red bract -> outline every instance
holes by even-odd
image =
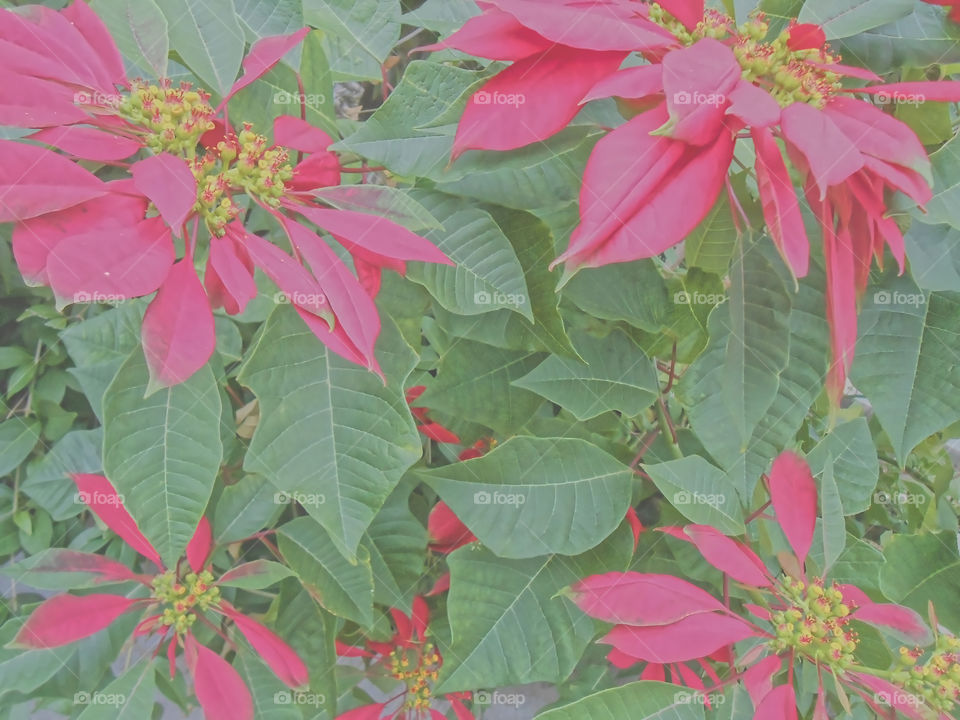
[[[208,563],[212,548],[212,532],[207,518],[202,519],[186,550],[188,572],[164,567],[157,552],[139,530],[112,486],[104,476],[79,474],[73,476],[81,498],[100,519],[138,553],[157,566],[158,573],[152,576],[136,574],[121,564],[99,555],[72,551],[59,552],[56,565],[43,567],[44,572],[93,573],[102,583],[132,581],[150,588],[149,598],[133,598],[115,594],[59,595],[42,602],[22,626],[12,644],[27,648],[47,648],[61,646],[89,636],[105,628],[124,613],[137,610],[146,615],[134,632],[135,636],[152,635],[158,638],[155,656],[171,634],[167,650],[172,678],[175,672],[175,655],[178,648],[183,648],[185,661],[193,679],[195,693],[207,718],[211,720],[226,718],[252,719],[254,715],[251,695],[240,675],[222,656],[197,641],[190,627],[198,620],[222,636],[227,646],[236,649],[234,642],[204,616],[208,611],[228,618],[280,680],[293,689],[308,684],[308,668],[280,637],[258,622],[243,614],[222,598]]]
[[[390,609],[396,630],[388,643],[366,641],[366,649],[337,642],[337,653],[342,656],[370,658],[372,670],[402,683],[401,692],[385,702],[365,705],[339,715],[337,720],[427,720],[444,720],[445,715],[431,706],[431,686],[438,676],[442,658],[432,642],[428,641],[429,609],[423,598],[418,596],[413,599],[412,612],[409,616],[396,608]],[[473,720],[474,715],[463,703],[472,697],[468,691],[444,694],[458,720]]]
[[[960,0],[922,0],[929,4],[945,6],[949,8],[949,18],[954,22],[960,23]]]
[[[817,718],[826,718],[823,672],[829,673],[876,708],[887,701],[879,691],[899,692],[902,706],[915,702],[913,710],[920,717],[919,708],[946,713],[960,697],[947,675],[960,672],[957,639],[941,635],[931,652],[903,647],[901,670],[871,669],[854,664],[859,638],[849,622],[855,620],[883,628],[919,646],[931,642],[931,632],[916,612],[900,605],[876,603],[856,587],[805,577],[805,561],[816,525],[816,485],[804,459],[786,451],[775,460],[770,476],[771,501],[778,525],[794,554],[783,559],[783,574],[774,575],[748,546],[702,524],[660,529],[697,547],[706,561],[746,588],[758,604],[743,604],[751,619],[689,582],[672,576],[633,572],[591,576],[573,585],[568,594],[585,613],[614,626],[600,641],[613,646],[609,659],[620,668],[640,661],[674,666],[673,680],[707,692],[720,689],[741,677],[755,707],[755,719],[797,717],[793,680],[797,661],[815,664],[820,680]],[[742,673],[722,682],[704,659],[721,659],[735,644],[751,638],[750,648],[734,664],[745,667]],[[713,688],[704,688],[702,679],[682,664],[700,660],[705,674],[715,682]],[[663,679],[663,670],[647,668],[643,675]],[[786,663],[786,683],[774,686]],[[935,671],[925,671],[922,656]]]
[[[296,117],[276,119],[273,145],[247,125],[237,132],[219,115],[229,98],[271,69],[309,30],[259,40],[243,62],[244,73],[214,110],[205,92],[162,80],[154,84],[126,78],[118,50],[105,27],[84,2],[79,0],[59,14],[42,6],[4,12],[0,30],[1,86],[17,89],[15,94],[0,92],[0,124],[42,129],[28,137],[57,148],[74,159],[102,162],[129,169],[131,179],[105,183],[63,155],[35,146],[0,140],[0,222],[16,222],[12,248],[26,282],[50,285],[61,303],[113,301],[157,293],[146,314],[141,336],[153,386],[180,384],[205,364],[216,345],[212,307],[239,314],[257,293],[252,274],[257,266],[273,281],[311,329],[332,351],[380,374],[374,350],[381,323],[373,301],[383,266],[404,273],[406,260],[451,264],[429,241],[386,219],[358,212],[334,210],[318,204],[314,190],[340,184],[340,160],[328,149],[332,138]],[[257,204],[272,214],[290,239],[293,256],[246,230],[237,219],[243,204]],[[317,230],[331,234],[354,259],[354,275]],[[203,254],[197,230],[204,224],[211,238],[201,284],[196,271]],[[173,235],[184,238],[184,255],[177,261]],[[122,161],[140,152],[147,156],[130,164]],[[303,158],[292,165],[293,150]],[[151,206],[159,216],[146,217]]]
[[[881,79],[869,71],[841,65],[818,25],[792,25],[770,41],[762,14],[737,28],[729,16],[704,8],[703,0],[676,0],[649,5],[627,2],[545,4],[527,0],[504,0],[481,4],[485,11],[438,46],[514,63],[475,93],[460,122],[453,156],[467,149],[507,150],[543,140],[564,127],[584,101],[615,96],[646,109],[598,142],[586,167],[580,201],[580,221],[565,252],[553,264],[565,263],[565,281],[579,269],[652,257],[681,242],[707,215],[726,185],[736,139],[753,139],[757,182],[768,232],[795,276],[805,276],[809,266],[809,243],[783,149],[802,178],[803,192],[821,225],[827,277],[827,313],[832,332],[833,362],[827,384],[832,399],[838,402],[852,361],[857,333],[857,298],[865,289],[873,256],[881,262],[887,246],[903,270],[904,242],[897,224],[887,216],[887,194],[900,190],[921,206],[931,198],[930,161],[913,131],[898,119],[847,93],[877,94],[894,101],[954,101],[960,99],[960,82],[899,83],[848,90],[840,84],[846,76],[875,83]],[[651,64],[618,70],[620,62],[630,50],[642,54]],[[583,18],[583,24],[558,31],[564,14]]]

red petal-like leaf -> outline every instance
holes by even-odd
[[[670,532],[676,537],[688,540],[694,544],[709,563],[739,582],[756,587],[769,587],[772,583],[762,561],[750,548],[724,535],[714,528],[702,525],[686,525],[680,533]],[[657,529],[667,531],[666,527]]]
[[[622,652],[650,662],[667,663],[687,661],[702,658],[722,647],[733,644],[755,635],[755,631],[743,621],[728,615],[700,613],[682,619],[670,625],[639,627],[627,625],[616,625],[600,642],[612,645]]]
[[[0,223],[21,220],[64,209],[106,194],[107,186],[92,174],[66,158],[41,147],[12,141],[0,140],[0,157],[4,158],[0,166]]]
[[[333,144],[333,139],[324,131],[297,117],[284,115],[277,117],[274,121],[274,139],[277,145],[307,153],[325,152],[329,145]]]
[[[428,517],[428,530],[431,549],[444,554],[449,553],[464,545],[474,542],[476,538],[473,534],[446,503],[439,501],[432,509]]]
[[[821,198],[825,197],[828,188],[839,184],[863,167],[864,161],[860,152],[826,113],[804,102],[795,102],[781,112],[781,126],[785,137],[806,159],[819,189]]]
[[[253,264],[243,247],[230,234],[223,237],[211,237],[209,249],[208,265],[204,277],[204,286],[212,307],[223,307],[229,314],[234,315],[243,312],[248,302],[254,298],[258,292],[254,278]]]
[[[874,704],[897,710],[912,720],[924,720],[928,716],[923,710],[926,706],[924,699],[914,695],[900,687],[878,677],[864,673],[850,672],[849,676],[868,689],[873,695],[872,699]]]
[[[89,474],[72,474],[71,477],[77,486],[79,499],[87,505],[95,515],[137,552],[156,564],[158,568],[163,568],[163,564],[157,552],[141,532],[133,519],[123,505],[123,501],[107,478],[101,475]]]
[[[215,349],[216,339],[214,319],[209,303],[189,256],[174,265],[147,309],[143,320],[141,336],[151,381],[155,386],[168,387],[185,381],[205,364]]]
[[[596,99],[612,97],[618,97],[630,99],[641,99],[663,92],[663,69],[660,64],[637,66],[623,69],[605,77],[595,84],[580,103],[584,103]]]
[[[182,226],[197,201],[197,182],[192,172],[184,160],[167,153],[162,153],[137,162],[130,167],[135,187],[154,203],[160,214],[178,235]]]
[[[921,616],[915,610],[896,604],[874,603],[862,604],[851,617],[869,624],[894,630],[918,645],[922,646],[928,644],[932,639],[932,634]]]
[[[264,37],[256,42],[242,62],[244,75],[236,81],[220,104],[218,111],[223,108],[232,96],[264,75],[273,67],[291,50],[303,40],[310,30],[307,26],[293,33],[286,35]]]
[[[725,112],[729,104],[729,96],[741,80],[742,69],[731,49],[716,39],[705,38],[684,49],[668,53],[663,61],[663,87],[670,120],[661,133],[672,138],[699,146],[712,144],[723,127]]]
[[[188,544],[186,550],[186,554],[190,567],[195,573],[199,573],[203,570],[210,553],[212,546],[212,530],[209,521],[206,516],[202,516],[195,532]]]
[[[726,112],[739,118],[754,130],[777,124],[780,119],[781,109],[779,103],[765,90],[745,80],[741,80],[732,91],[729,96],[730,104]]]
[[[84,596],[59,595],[49,599],[36,608],[21,628],[13,641],[14,645],[32,648],[48,648],[61,646],[92,635],[108,626],[118,617],[140,601],[122,596],[106,594],[93,594]]]
[[[53,553],[43,556],[42,561],[32,565],[30,571],[36,573],[89,573],[100,576],[98,582],[107,582],[132,580],[143,583],[142,577],[137,575],[126,566],[113,559],[97,554],[57,548]]]
[[[748,668],[743,675],[743,682],[755,707],[757,707],[763,699],[773,689],[773,677],[782,669],[783,661],[777,655],[770,655]]]
[[[89,127],[69,126],[44,129],[32,134],[29,138],[54,146],[78,158],[103,162],[110,162],[122,160],[138,152],[141,145],[134,140]]]
[[[53,127],[88,120],[90,116],[73,104],[73,91],[61,84],[43,79],[12,73],[0,68],[0,124],[16,127],[31,128]],[[0,42],[0,59],[3,55],[4,44]]]
[[[938,81],[923,81],[894,83],[858,88],[851,91],[884,96],[892,100],[915,103],[932,101],[937,102],[960,102],[960,81],[940,80]]]
[[[185,658],[194,680],[194,691],[204,713],[205,720],[253,720],[254,716],[253,701],[248,688],[233,666],[218,654],[198,643],[190,633],[185,636]]]
[[[704,590],[682,579],[667,575],[632,572],[613,572],[586,578],[571,586],[571,599],[586,614],[609,623],[641,626],[668,625],[691,615],[716,611],[727,612],[722,603]]]
[[[458,30],[442,41],[432,45],[417,48],[418,51],[432,51],[453,48],[474,56],[503,61],[515,61],[544,51],[555,44],[526,27],[511,15],[491,7],[480,15],[471,18]]]
[[[337,155],[331,152],[321,151],[307,157],[294,168],[293,177],[284,185],[293,192],[304,192],[339,185],[341,178],[341,167]]]
[[[417,430],[428,438],[443,443],[450,443],[459,444],[461,441],[457,435],[439,423],[434,422],[430,422],[425,424],[417,426]]]
[[[757,707],[754,716],[754,720],[797,720],[798,715],[796,705],[795,689],[790,685],[781,685],[767,693]]]
[[[293,649],[276,634],[261,624],[239,612],[225,603],[221,603],[223,613],[231,618],[250,644],[281,681],[291,688],[298,688],[306,686],[310,680],[307,667]]]
[[[103,224],[74,236],[69,235],[52,249],[47,260],[48,280],[56,295],[70,302],[109,302],[153,293],[163,282],[174,259],[174,249],[169,229],[160,218],[153,217],[131,225]]]
[[[790,50],[795,51],[823,48],[826,42],[826,36],[824,30],[818,25],[812,23],[794,24],[788,31],[788,39],[787,44]]]
[[[412,613],[411,617],[414,633],[418,641],[423,642],[425,637],[430,615],[429,611],[429,607],[423,597],[419,596],[414,596],[412,603]]]
[[[770,473],[770,495],[777,519],[802,567],[811,546],[817,517],[817,487],[807,462],[793,452],[785,451],[778,456],[773,463]]]
[[[363,356],[365,365],[376,373],[381,373],[375,354],[375,345],[381,326],[378,310],[374,302],[356,278],[325,241],[312,231],[292,220],[283,217],[282,223],[293,244],[309,264],[336,316],[337,324]]]
[[[809,244],[798,199],[781,151],[770,130],[763,128],[753,128],[751,132],[756,152],[755,168],[765,222],[777,248],[796,277],[805,277],[809,269]]]
[[[92,51],[99,60],[101,71],[110,86],[127,84],[123,60],[110,32],[100,18],[84,0],[76,0],[61,13],[80,33]]]
[[[367,251],[398,260],[420,261],[449,265],[455,264],[430,241],[410,231],[387,218],[354,211],[325,209],[291,204],[290,208],[333,235]]]
[[[560,45],[556,45],[541,53],[516,62],[489,81],[471,97],[459,123],[452,153],[454,158],[469,149],[510,150],[544,140],[563,129],[580,109],[580,102],[591,88],[603,77],[616,71],[626,55],[621,52],[585,52]]]

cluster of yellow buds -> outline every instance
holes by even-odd
[[[770,642],[776,653],[794,650],[812,661],[840,670],[847,668],[853,661],[853,656],[858,644],[857,634],[846,627],[850,620],[851,607],[844,603],[842,593],[836,585],[825,587],[820,579],[808,584],[799,580],[786,579],[782,584],[783,595],[790,601],[790,607],[773,613],[772,620],[775,630],[775,638]]]
[[[841,88],[840,76],[826,68],[839,62],[840,58],[832,54],[828,47],[794,50],[789,47],[790,28],[785,29],[772,41],[768,41],[769,25],[762,12],[756,13],[738,28],[732,18],[717,10],[707,10],[695,29],[690,31],[678,20],[658,4],[651,4],[649,12],[650,20],[670,31],[686,47],[706,37],[722,40],[732,38],[732,50],[743,71],[743,78],[765,88],[783,108],[795,102],[804,102],[820,108]]]
[[[410,649],[398,648],[392,651],[389,657],[390,671],[393,677],[407,684],[407,695],[404,707],[409,710],[419,710],[429,708],[431,700],[431,683],[438,678],[440,663],[440,657],[432,643],[426,642],[423,647]]]
[[[893,672],[891,680],[908,692],[924,699],[931,708],[943,713],[949,713],[956,703],[960,702],[960,641],[956,637],[940,634],[937,639],[936,645],[928,654],[919,648],[900,647],[900,667]],[[921,662],[923,655],[927,655],[926,659]]]
[[[141,80],[134,80],[130,92],[119,104],[117,111],[127,121],[146,130],[144,141],[148,149],[155,153],[166,152],[193,158],[199,138],[206,132],[214,128],[213,118],[214,110],[209,103],[210,95],[201,89],[194,90],[189,83],[184,82],[174,88],[168,80],[149,85]]]
[[[225,226],[239,214],[240,210],[233,202],[229,194],[234,191],[246,193],[266,205],[277,207],[285,191],[285,183],[293,177],[288,150],[281,147],[270,147],[267,138],[254,132],[247,122],[239,135],[230,135],[202,157],[194,160],[191,166],[198,183],[198,198],[193,210],[199,213],[214,234],[223,235]]]
[[[161,618],[161,623],[166,626],[172,626],[175,632],[181,636],[196,622],[196,608],[204,612],[219,602],[220,589],[213,585],[214,578],[210,572],[204,571],[199,574],[189,573],[181,581],[172,570],[154,578],[152,582],[154,599],[165,605]]]
[[[741,26],[733,50],[738,61],[744,69],[744,78],[763,87],[784,107],[799,101],[821,108],[841,87],[841,77],[827,68],[839,62],[840,58],[831,54],[828,47],[794,50],[789,47],[790,29],[785,29],[771,43],[765,40],[770,27],[761,14]]]

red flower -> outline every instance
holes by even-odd
[[[461,441],[457,435],[441,424],[431,421],[428,417],[429,409],[421,407],[414,407],[413,404],[427,388],[422,385],[412,387],[406,391],[405,398],[413,416],[418,421],[417,430],[430,439],[438,442],[459,444]]]
[[[714,682],[713,688],[703,688],[701,679],[684,675],[678,664],[718,657],[736,643],[753,638],[750,648],[736,663],[746,667],[741,678],[756,707],[755,718],[796,718],[793,679],[797,660],[815,665],[820,678],[818,706],[825,706],[823,672],[830,673],[877,708],[879,702],[875,694],[881,686],[898,691],[902,705],[915,700],[914,712],[935,694],[937,679],[910,683],[911,673],[854,668],[854,655],[860,639],[849,624],[852,619],[894,631],[919,644],[930,642],[930,631],[915,611],[898,605],[875,603],[856,587],[806,578],[804,567],[814,534],[817,512],[816,486],[806,462],[788,451],[777,457],[770,474],[770,496],[776,519],[794,554],[780,557],[784,575],[776,577],[747,545],[705,525],[661,528],[662,532],[695,545],[706,561],[749,590],[758,603],[743,606],[754,618],[745,618],[698,586],[673,576],[633,572],[605,574],[586,578],[571,587],[571,598],[586,614],[614,625],[601,641],[614,647],[610,659],[621,667],[637,661],[675,665],[684,683],[708,693],[737,680],[738,674],[721,683],[705,664],[703,670]],[[955,639],[939,640],[929,662],[946,664],[948,672],[960,672],[960,665],[950,653],[960,645]],[[787,661],[787,682],[775,688],[773,683]],[[942,711],[950,708],[946,703],[932,707]],[[891,677],[899,687],[877,677]],[[814,717],[826,718],[825,709]]]
[[[397,608],[390,609],[396,630],[388,643],[367,641],[366,650],[337,642],[337,653],[343,656],[363,657],[371,659],[371,669],[402,684],[401,692],[391,700],[361,706],[338,716],[337,720],[379,720],[389,718],[396,720],[444,720],[444,714],[432,707],[431,686],[438,676],[443,660],[432,642],[428,640],[429,609],[423,597],[414,598],[410,617]],[[462,701],[472,699],[469,691],[444,694],[458,720],[473,720],[474,716]]]
[[[0,124],[43,129],[28,137],[58,148],[72,158],[97,161],[129,169],[130,178],[105,183],[63,155],[35,146],[0,140],[1,222],[16,222],[12,249],[26,282],[50,285],[61,303],[111,301],[157,293],[144,318],[142,340],[153,383],[164,387],[186,380],[207,361],[216,346],[212,306],[239,314],[256,294],[253,269],[259,266],[295,307],[310,329],[335,353],[380,373],[373,349],[381,326],[374,302],[382,266],[403,272],[406,259],[449,264],[449,260],[429,241],[382,217],[321,207],[311,192],[340,182],[339,158],[327,150],[332,138],[296,117],[280,117],[274,123],[275,146],[246,124],[238,133],[218,116],[231,96],[263,75],[303,38],[309,30],[258,40],[243,62],[244,72],[215,110],[205,92],[162,80],[155,84],[126,79],[118,50],[105,27],[85,3],[79,0],[60,13],[38,6],[23,14],[3,10],[0,53],[7,68],[0,77],[3,87],[16,88],[15,96],[0,91]],[[238,220],[241,195],[273,214],[290,239],[294,257],[246,229]],[[198,228],[202,222],[211,235],[203,285],[196,273]],[[354,258],[356,276],[329,247],[315,228],[330,233]],[[184,238],[184,256],[177,262],[173,235]],[[121,162],[142,150],[149,155],[131,164]],[[145,217],[151,203],[160,216]],[[293,151],[303,156],[295,166],[291,161]]]
[[[887,216],[886,192],[901,190],[921,205],[930,199],[930,163],[922,146],[908,125],[847,93],[883,94],[892,99],[960,100],[960,82],[881,84],[849,91],[840,86],[844,76],[879,82],[874,73],[841,65],[818,25],[792,25],[773,40],[767,40],[768,26],[760,15],[737,29],[731,18],[714,10],[704,11],[703,0],[673,0],[650,6],[613,2],[563,8],[563,13],[598,14],[605,26],[585,21],[570,41],[556,32],[561,19],[553,9],[532,13],[533,0],[499,0],[440,45],[515,63],[479,90],[460,122],[453,155],[470,148],[504,150],[544,139],[566,125],[581,102],[610,96],[655,104],[607,135],[596,146],[587,165],[580,201],[581,221],[566,250],[553,264],[566,263],[565,281],[579,269],[655,256],[682,241],[704,218],[725,186],[737,138],[752,138],[756,149],[756,173],[767,229],[796,277],[808,273],[809,248],[798,202],[778,140],[803,178],[804,192],[821,223],[828,282],[827,297],[834,361],[827,385],[833,400],[839,400],[854,353],[857,296],[865,288],[872,256],[881,259],[886,245],[903,268],[904,240],[895,222]],[[616,70],[626,51],[640,51],[652,64]],[[529,94],[536,101],[513,107],[507,100]],[[569,44],[549,49],[541,47],[548,39]],[[562,62],[550,64],[555,53],[562,54]]]
[[[120,563],[100,555],[62,550],[56,564],[43,569],[50,572],[86,572],[98,575],[101,582],[137,582],[150,589],[148,598],[132,598],[115,594],[57,595],[41,603],[24,623],[13,642],[17,646],[34,649],[61,646],[95,634],[125,613],[136,610],[150,614],[137,625],[134,636],[151,635],[159,638],[155,656],[170,634],[167,651],[172,679],[175,672],[175,653],[181,647],[193,680],[195,693],[207,718],[253,719],[253,703],[250,693],[240,675],[220,654],[198,643],[190,629],[198,619],[222,637],[228,646],[236,650],[234,642],[204,616],[207,612],[217,613],[230,619],[260,657],[286,685],[295,689],[308,685],[308,670],[296,653],[278,636],[260,623],[241,613],[220,596],[220,590],[208,564],[212,542],[211,529],[206,517],[202,519],[186,550],[187,568],[166,569],[156,551],[139,530],[109,481],[101,475],[73,475],[80,497],[101,520],[139,554],[157,566],[159,572],[153,576],[135,574]]]

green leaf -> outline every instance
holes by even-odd
[[[930,224],[947,224],[956,229],[960,229],[960,180],[960,139],[955,137],[930,156],[932,167],[934,196],[925,206],[926,212],[921,219]]]
[[[845,547],[846,539],[846,533],[844,516],[845,512],[834,476],[832,456],[828,454],[825,461],[820,483],[820,505],[822,520],[820,524],[821,535],[824,551],[823,573],[826,574],[841,555]]]
[[[573,558],[555,555],[519,560],[504,560],[487,549],[470,546],[461,548],[447,557],[451,573],[451,587],[447,605],[452,634],[452,646],[443,654],[444,662],[436,692],[443,692],[539,682],[559,682],[568,677],[586,648],[594,638],[594,622],[558,592],[570,584],[590,574],[626,570],[633,547],[633,537],[626,524],[597,549]]]
[[[404,176],[432,176],[441,172],[449,163],[457,117],[462,112],[472,91],[482,80],[478,73],[434,62],[414,61],[406,69],[400,82],[383,105],[350,136],[334,145],[332,149],[353,152]],[[450,117],[444,125],[432,126],[434,119]]]
[[[912,0],[806,0],[798,18],[801,23],[809,22],[821,25],[829,40],[852,36],[878,27],[905,17],[912,11],[915,4]]]
[[[517,386],[532,391],[571,411],[580,420],[587,420],[612,410],[617,410],[629,417],[635,416],[652,404],[659,395],[658,377],[654,365],[631,340],[617,329],[602,339],[581,333],[574,336],[575,345],[586,364],[570,359],[552,355],[530,373],[513,383]]]
[[[6,700],[5,696],[9,693],[14,694],[24,694],[32,692],[58,673],[64,666],[68,664],[77,652],[77,645],[73,644],[58,648],[27,650],[6,647],[17,635],[27,617],[10,619],[0,629],[0,674],[3,678],[0,688],[0,700]]]
[[[122,303],[116,307],[66,329],[60,336],[74,365],[69,371],[76,379],[97,417],[103,420],[103,394],[121,366],[133,350],[140,345],[140,324],[143,317],[143,303]]]
[[[536,394],[512,385],[514,381],[527,374],[543,359],[543,355],[504,350],[462,339],[440,358],[439,371],[435,380],[418,400],[418,405],[434,409],[484,425],[503,435],[513,434],[528,420],[543,402]]]
[[[781,374],[790,360],[790,324],[791,299],[783,282],[763,253],[749,248],[731,270],[730,300],[711,312],[708,325],[710,340],[707,349],[688,370],[678,387],[678,394],[687,408],[693,429],[712,453],[714,445],[728,447],[728,451],[717,456],[721,462],[729,462],[745,452],[756,428],[764,419],[777,396]],[[689,293],[686,298],[693,306],[699,298]]]
[[[626,322],[635,327],[651,332],[658,332],[671,311],[671,301],[665,284],[653,261],[643,260],[626,263],[617,263],[598,268],[581,269],[563,288],[563,295],[583,310],[602,319]]]
[[[225,95],[233,84],[239,72],[244,52],[245,36],[237,20],[233,0],[206,0],[202,3],[195,3],[188,0],[158,0],[158,4],[169,23],[171,48],[205,85],[221,96]]]
[[[909,606],[926,617],[928,605],[932,600],[939,622],[952,629],[960,626],[960,605],[955,600],[960,594],[960,556],[957,549],[957,535],[951,532],[917,535],[894,534],[884,549],[885,562],[880,573],[880,581],[883,592],[889,600]]]
[[[328,532],[312,518],[300,517],[282,526],[277,531],[279,549],[287,564],[297,575],[305,588],[318,603],[332,613],[367,626],[373,623],[374,584],[369,555],[364,547],[357,548],[355,563],[351,563],[340,553]]]
[[[843,515],[853,515],[867,510],[873,503],[872,497],[879,477],[879,460],[867,421],[862,417],[837,425],[807,454],[807,460],[815,476],[825,471],[829,457],[841,501]]]
[[[309,24],[324,28],[352,42],[361,48],[380,63],[385,61],[399,37],[399,17],[400,3],[396,0],[303,0],[304,16]]]
[[[407,277],[427,288],[436,300],[446,309],[462,315],[477,315],[503,308],[520,314],[532,322],[533,315],[523,269],[510,242],[490,214],[456,197],[428,191],[412,192],[412,198],[422,204],[444,227],[422,233],[454,262],[455,266],[427,263],[409,263]]]
[[[289,34],[298,30],[304,26],[301,0],[234,0],[238,19],[245,32],[247,39],[251,44],[264,37],[268,36]]]
[[[234,661],[249,690],[253,701],[254,717],[258,720],[303,720],[302,708],[305,704],[313,711],[324,702],[322,694],[307,693],[291,690],[278,678],[247,642],[241,640],[240,649]]]
[[[142,352],[138,347],[121,367],[104,395],[104,439],[103,462],[106,476],[124,499],[124,505],[168,567],[173,567],[183,553],[205,510],[222,458],[222,446],[220,434],[221,399],[217,382],[208,364],[184,382],[145,397],[150,375]]]
[[[730,205],[727,193],[721,193],[713,208],[699,225],[686,237],[684,247],[685,251],[684,255],[688,267],[698,267],[709,273],[725,275],[736,250],[738,233],[733,218],[733,210]]]
[[[919,287],[925,290],[960,292],[960,231],[948,225],[931,225],[914,221],[905,236],[906,251],[909,259],[911,274]]]
[[[722,471],[699,456],[695,455],[659,464],[644,464],[644,469],[664,496],[681,514],[694,523],[712,526],[727,535],[739,535],[745,532],[740,503],[735,487],[727,479]]]
[[[70,568],[82,567],[82,563],[88,558],[96,559],[102,557],[69,549],[49,547],[17,562],[0,567],[0,573],[20,583],[44,590],[56,590],[60,591],[88,587],[104,583],[103,576],[93,571],[71,570]]]
[[[168,22],[160,8],[154,0],[92,0],[91,7],[108,28],[117,46],[127,63],[133,66],[131,76],[138,74],[147,75],[147,71],[151,71],[154,78],[166,77],[170,42],[168,34]]]
[[[428,0],[414,10],[403,15],[403,23],[417,27],[422,27],[446,35],[460,29],[467,20],[478,14],[478,9],[473,0]]]
[[[77,499],[77,488],[68,475],[72,473],[102,473],[101,449],[103,442],[102,430],[98,428],[93,430],[75,430],[68,433],[55,444],[39,462],[29,464],[26,479],[21,485],[21,490],[48,511],[57,522],[77,515],[86,507]]]
[[[364,544],[370,554],[374,578],[374,598],[377,603],[411,612],[413,598],[424,574],[424,562],[428,540],[426,529],[410,510],[409,501],[412,485],[402,482],[391,495],[368,529]]]
[[[88,705],[79,715],[78,720],[139,720],[150,717],[154,708],[156,691],[155,670],[151,660],[136,663],[102,689],[92,695],[88,692],[77,693]],[[77,704],[78,700],[76,696],[73,703]]]
[[[891,441],[897,459],[903,464],[914,447],[931,434],[960,419],[960,311],[960,295],[949,293],[933,293],[925,296],[907,275],[898,277],[892,269],[866,298],[860,317],[857,353],[850,373],[851,381],[870,401],[881,424]]]
[[[703,702],[696,691],[676,684],[650,681],[638,681],[590,695],[573,703],[538,714],[536,720],[581,720],[586,717],[592,720],[620,720],[628,717],[632,720],[700,720],[705,716]]]
[[[0,423],[0,477],[10,474],[14,470],[24,461],[39,441],[41,424],[34,418],[23,419],[18,417],[13,417]]]
[[[260,419],[243,463],[246,470],[264,476],[286,496],[315,498],[304,505],[307,512],[325,527],[337,549],[353,560],[364,532],[404,472],[420,457],[421,443],[404,399],[402,383],[417,361],[392,322],[384,322],[376,353],[390,384],[386,387],[375,374],[328,351],[290,306],[279,306],[269,317],[238,376],[238,381],[252,390],[260,400]]]
[[[336,117],[333,76],[328,55],[324,49],[323,32],[313,31],[306,36],[301,47],[300,79],[303,85],[303,92],[306,96],[307,120],[312,124],[317,125],[327,132],[333,139],[339,135],[336,123]]]
[[[529,558],[547,554],[578,555],[598,545],[620,525],[630,504],[633,473],[631,469],[595,446],[582,440],[562,438],[552,439],[520,436],[512,438],[481,458],[418,472],[417,476],[431,486],[484,545],[503,558]]]
[[[276,488],[262,477],[254,475],[246,475],[235,483],[225,487],[219,497],[213,511],[212,531],[217,544],[224,544],[241,540],[270,525],[270,519],[280,511],[280,507],[276,500]]]

